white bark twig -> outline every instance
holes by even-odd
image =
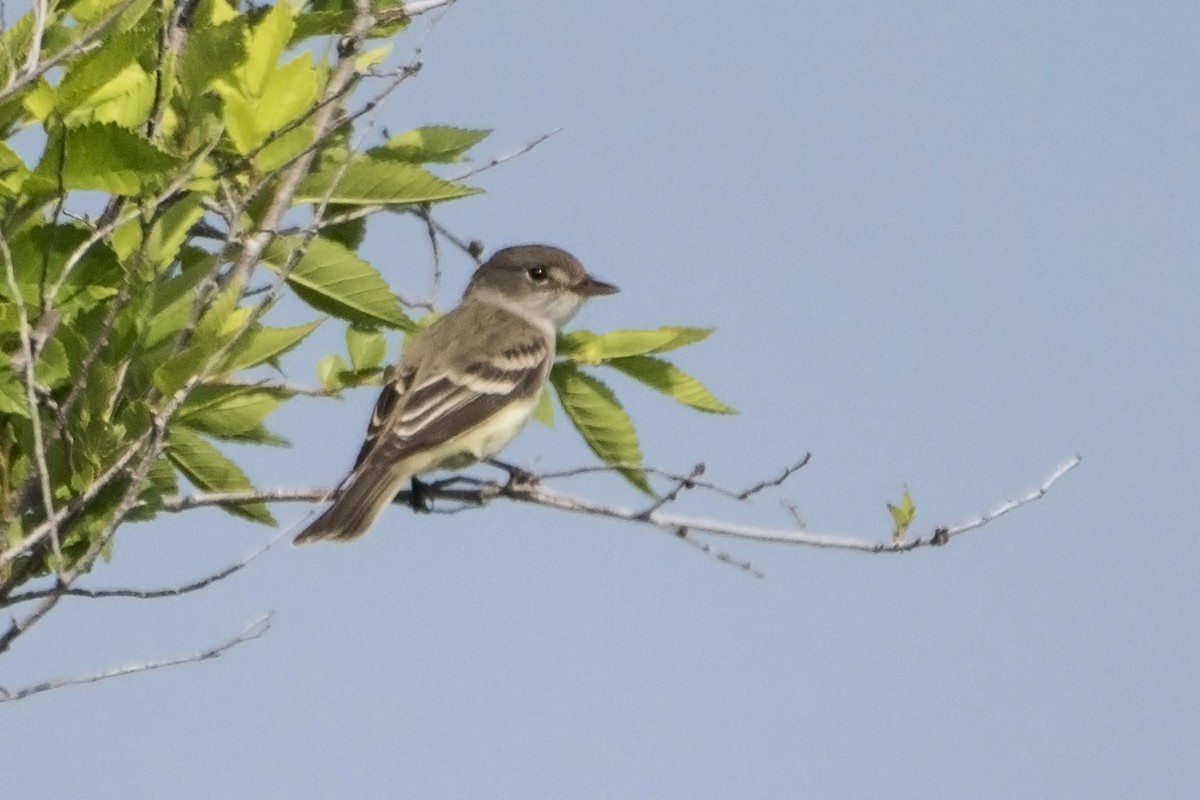
[[[864,537],[817,533],[804,528],[781,529],[748,525],[726,520],[669,514],[656,509],[650,513],[619,505],[600,502],[548,488],[542,482],[544,476],[526,475],[523,480],[487,481],[467,476],[456,476],[426,485],[424,496],[480,507],[499,500],[528,503],[570,512],[650,525],[678,536],[681,529],[689,533],[703,533],[753,541],[862,552],[874,554],[907,552],[922,547],[943,545],[960,534],[983,527],[1009,512],[1040,499],[1064,476],[1081,463],[1081,457],[1074,456],[1055,469],[1039,486],[959,525],[938,527],[925,536],[897,542],[891,540],[879,541]],[[164,498],[163,511],[176,512],[203,506],[268,502],[314,502],[330,497],[333,491],[326,489],[273,490],[218,493],[200,493]],[[394,502],[405,505],[411,503],[411,492],[398,493]]]
[[[269,630],[273,614],[269,612],[251,621],[235,636],[213,647],[197,653],[156,661],[132,664],[89,675],[51,680],[12,691],[0,687],[0,703],[20,700],[35,694],[66,687],[94,683],[113,678],[192,663],[197,663],[219,657],[238,645],[258,638]]]
[[[457,0],[414,0],[404,4],[404,14],[410,17],[414,17],[444,7],[448,8]]]

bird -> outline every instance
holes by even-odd
[[[617,293],[618,287],[592,277],[576,257],[556,246],[529,244],[499,249],[474,272],[459,305],[415,335],[405,347],[388,383],[382,388],[355,464],[331,504],[293,540],[297,546],[321,540],[344,542],[359,538],[370,528],[410,478],[438,469],[459,469],[496,454],[516,436],[532,416],[554,361],[556,335],[589,298]]]

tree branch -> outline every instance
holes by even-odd
[[[235,636],[213,647],[197,653],[156,661],[132,664],[89,675],[52,680],[37,684],[13,691],[0,688],[0,703],[20,700],[35,694],[70,686],[94,683],[112,678],[169,667],[192,663],[197,663],[218,657],[240,644],[260,637],[269,630],[273,613],[266,613],[250,622]]]
[[[658,505],[642,510],[595,501],[549,488],[544,485],[545,475],[526,474],[523,478],[504,481],[487,481],[467,476],[455,476],[429,484],[423,493],[426,497],[451,501],[467,507],[482,507],[500,499],[543,506],[570,512],[650,525],[678,537],[697,532],[746,540],[879,554],[906,552],[922,547],[943,545],[956,536],[983,527],[1009,512],[1040,499],[1064,476],[1082,462],[1076,455],[1056,468],[1039,486],[959,525],[938,527],[926,535],[914,539],[877,541],[870,538],[817,533],[800,526],[789,529],[760,527],[724,520],[663,513]],[[163,511],[176,512],[203,506],[247,504],[265,502],[317,502],[333,495],[329,489],[275,489],[220,493],[199,493],[165,498]],[[411,504],[411,491],[397,493],[394,503]],[[689,477],[683,476],[670,500],[674,501]],[[790,468],[776,481],[781,482],[796,469]],[[579,474],[575,471],[548,475]]]

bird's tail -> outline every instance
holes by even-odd
[[[408,479],[406,472],[394,470],[359,470],[350,477],[330,507],[305,528],[294,540],[294,544],[301,545],[324,539],[337,542],[351,541],[363,535],[392,501]]]

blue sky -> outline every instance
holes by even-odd
[[[488,194],[446,206],[440,219],[492,248],[532,240],[564,245],[624,293],[592,303],[574,324],[594,329],[713,324],[719,332],[677,358],[741,415],[704,417],[615,378],[652,464],[684,471],[703,460],[712,480],[746,486],[812,450],[814,460],[783,489],[813,529],[886,538],[888,502],[910,487],[922,529],[968,518],[1033,485],[1075,452],[1086,460],[1045,499],[943,549],[882,557],[715,541],[766,572],[758,581],[648,529],[517,506],[435,518],[394,510],[363,540],[347,547],[278,548],[220,587],[169,603],[69,602],[3,660],[2,686],[196,650],[225,638],[263,610],[276,612],[271,632],[215,661],[41,696],[4,707],[6,797],[655,797],[1185,797],[1200,781],[1200,541],[1196,533],[1200,438],[1200,226],[1200,8],[1193,4],[663,2],[640,5],[462,1],[424,39],[424,71],[397,93],[378,124],[393,131],[433,123],[495,128],[480,155],[504,153],[551,129],[564,130],[531,153],[476,179]],[[165,586],[200,576],[251,550],[269,534],[208,510],[125,530],[93,585]],[[293,449],[241,455],[262,485],[330,485],[353,460],[374,396],[367,389],[341,401],[297,401],[274,420]],[[428,258],[418,229],[390,217],[374,224],[367,254],[402,290],[426,287]],[[587,463],[584,445],[565,426],[529,429],[505,455],[545,470]],[[742,506],[687,496],[679,509],[765,525],[789,524],[776,496]],[[340,342],[333,325],[288,363],[297,381],[312,381],[311,361]],[[563,487],[615,502],[638,502],[617,479],[591,478]],[[443,302],[454,303],[470,272],[465,258],[449,260]],[[404,57],[429,27],[424,18],[396,45]]]

